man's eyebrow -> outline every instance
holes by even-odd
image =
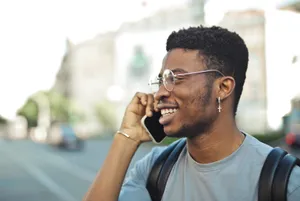
[[[187,73],[187,71],[183,69],[179,68],[174,68],[176,69],[169,69],[174,73]],[[158,77],[162,77],[163,72],[160,72],[158,76]]]
[[[187,73],[187,71],[183,69],[179,68],[175,68],[177,69],[171,69],[173,73]]]

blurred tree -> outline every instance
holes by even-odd
[[[69,100],[62,95],[54,91],[47,91],[46,94],[49,100],[51,115],[51,119],[56,121],[63,122],[68,122],[69,118]]]
[[[83,114],[73,101],[59,93],[54,91],[49,91],[45,94],[47,95],[49,99],[51,115],[51,119],[55,121],[72,123],[76,123],[84,120],[84,116]]]
[[[17,111],[17,115],[24,116],[26,119],[28,124],[28,128],[36,127],[37,125],[38,107],[37,103],[31,98],[28,98],[24,105]]]
[[[116,109],[115,105],[107,100],[103,100],[103,101],[96,105],[96,111],[97,117],[101,124],[105,133],[103,134],[111,134],[115,133],[117,125],[116,113]]]
[[[7,123],[7,119],[0,115],[0,124],[6,124]]]
[[[61,94],[51,90],[49,91],[40,91],[32,95],[18,111],[17,114],[23,116],[27,119],[29,128],[38,126],[37,125],[38,113],[38,104],[40,104],[36,102],[38,96],[42,95],[46,96],[49,102],[50,113],[50,117],[51,121],[66,122],[71,123],[75,123],[84,119],[84,117],[82,114],[72,101],[65,97]]]

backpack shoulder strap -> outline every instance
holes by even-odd
[[[177,141],[172,144],[165,150],[164,150],[156,160],[149,174],[146,186],[152,200],[153,201],[160,201],[162,198],[169,175],[181,152],[186,143],[186,139],[182,139]]]
[[[292,171],[295,166],[300,166],[300,160],[297,158],[289,154],[288,154],[284,156],[280,162],[276,171],[273,184],[272,194],[273,200],[271,201],[287,201],[287,190],[289,178]]]
[[[287,153],[287,152],[282,149],[278,147],[272,149],[272,150],[268,155],[265,161],[261,171],[258,186],[258,201],[272,201],[272,187],[275,174],[277,167],[281,160]]]

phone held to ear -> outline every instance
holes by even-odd
[[[161,113],[159,112],[153,112],[153,116],[151,117],[144,116],[141,121],[142,124],[146,130],[149,134],[152,139],[153,142],[157,144],[161,143],[166,136],[165,132],[164,134],[163,124],[162,126],[159,122],[159,118],[161,117]]]

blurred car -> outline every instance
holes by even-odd
[[[59,148],[74,149],[78,149],[76,150],[82,149],[84,145],[84,141],[76,135],[76,133],[71,125],[65,124],[54,124],[56,125],[52,125],[49,131],[47,136],[47,140],[48,144],[59,147]]]
[[[288,146],[294,146],[292,147],[299,146],[300,146],[300,135],[298,134],[292,133],[288,133],[286,136],[285,141],[286,139],[286,144],[290,145]]]

